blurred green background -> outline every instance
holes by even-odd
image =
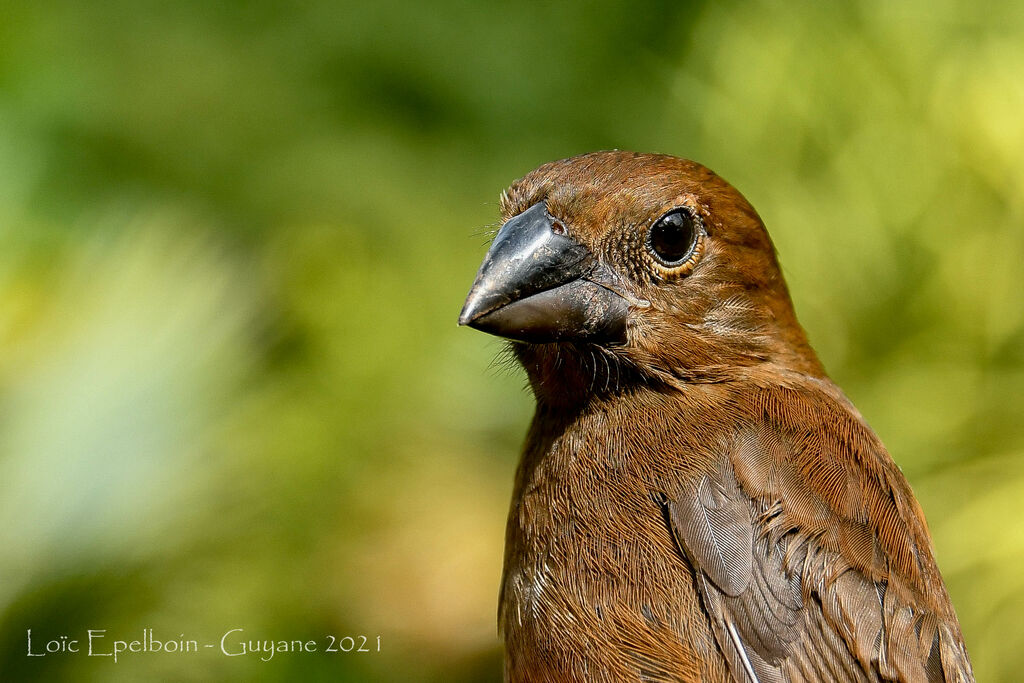
[[[653,2],[567,4],[475,2],[0,2],[0,671],[5,680],[293,680],[496,681],[501,670],[495,618],[504,522],[517,453],[533,404],[519,373],[491,363],[502,343],[454,324],[494,224],[499,190],[542,162],[604,147],[666,152],[699,160],[732,181],[760,211],[776,241],[801,319],[827,367],[886,442],[920,497],[980,681],[1015,680],[1024,664],[1024,268],[1024,3],[935,1],[835,3]],[[107,628],[107,637],[218,640],[227,629],[245,628],[245,638],[323,640],[327,634],[381,636],[382,652],[226,657],[211,650],[185,655],[26,657],[27,628],[40,640]]]

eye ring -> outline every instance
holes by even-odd
[[[651,224],[645,240],[647,250],[661,274],[668,277],[676,277],[689,274],[702,255],[704,246],[704,230],[700,217],[687,207],[679,207],[668,211]]]

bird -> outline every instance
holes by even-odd
[[[479,268],[458,323],[504,338],[526,374],[536,405],[515,477],[507,525],[498,619],[504,646],[504,678],[512,682],[736,681],[746,683],[814,681],[973,681],[973,672],[958,620],[938,567],[924,515],[904,475],[860,413],[826,373],[798,321],[767,230],[751,204],[725,180],[698,163],[668,155],[613,151],[591,153],[541,165],[500,194],[501,226]]]

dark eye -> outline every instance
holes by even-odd
[[[676,209],[659,218],[651,227],[648,236],[648,248],[658,261],[668,267],[678,266],[690,256],[697,240],[697,230],[691,213],[685,209]]]

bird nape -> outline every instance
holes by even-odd
[[[511,681],[972,681],[973,677],[961,630],[938,568],[923,514],[900,470],[852,404],[825,373],[797,320],[768,235],[755,210],[733,187],[700,164],[672,157],[615,151],[590,154],[542,165],[501,194],[503,223],[477,275],[458,322],[512,340],[513,353],[526,370],[537,404],[518,470],[508,523],[498,622],[505,641],[505,677]]]

